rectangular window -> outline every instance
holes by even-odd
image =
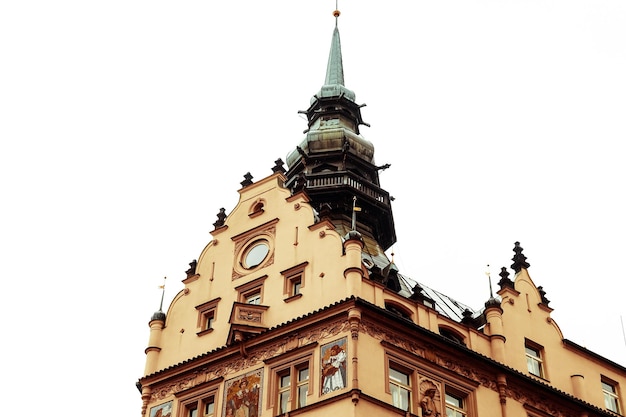
[[[215,400],[214,396],[211,396],[204,400],[203,401],[203,409],[204,413],[203,417],[214,417],[215,415]]]
[[[403,410],[410,411],[411,389],[410,380],[410,376],[408,373],[389,367],[389,388],[392,398],[392,403],[394,406]]]
[[[213,310],[206,313],[205,313],[203,330],[206,330],[213,329],[213,325],[215,316],[215,312]]]
[[[300,294],[300,291],[302,283],[300,276],[296,278],[291,280],[291,295],[294,296]]]
[[[465,404],[465,399],[460,396],[446,392],[445,397],[446,417],[466,417],[467,414]]]
[[[471,417],[477,415],[477,406],[474,395],[477,385],[450,375],[444,376],[435,374],[432,369],[423,369],[410,358],[398,351],[396,355],[386,351],[388,387],[386,390],[393,406],[410,413],[427,417]],[[384,344],[391,350],[396,350],[395,346]]]
[[[263,301],[263,284],[266,278],[267,280],[267,274],[261,277],[247,283],[241,285],[235,288],[238,293],[238,302],[247,304],[256,305],[261,305]]]
[[[245,295],[247,305],[248,304],[260,305],[261,303],[261,290],[257,290],[252,292]]]
[[[283,414],[289,411],[306,406],[309,392],[310,376],[310,358],[306,358],[305,360],[295,361],[275,369],[275,389],[274,393],[276,414]]]
[[[291,375],[290,370],[287,370],[278,375],[279,380],[278,389],[278,409],[279,415],[289,411],[289,404],[291,389]]]
[[[302,296],[302,290],[305,286],[305,271],[308,261],[295,266],[281,272],[284,279],[284,290],[285,302],[290,302],[299,298]]]
[[[215,410],[215,393],[211,394],[206,394],[203,396],[197,396],[183,402],[181,407],[182,411],[181,417],[216,417]]]
[[[527,367],[529,373],[538,377],[544,378],[544,374],[542,354],[542,349],[538,346],[526,343],[525,348]]]
[[[195,307],[198,312],[198,323],[197,323],[199,330],[197,334],[200,336],[213,331],[214,325],[215,320],[217,315],[217,307],[219,302],[221,299],[220,297],[210,301]]]
[[[617,391],[617,385],[611,382],[610,382],[604,380],[601,382],[604,399],[606,409],[616,413],[621,413],[621,409],[619,405],[619,397]]]

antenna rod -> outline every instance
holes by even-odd
[[[493,298],[493,292],[492,287],[491,276],[490,275],[489,264],[487,264],[487,269],[485,273],[487,275],[489,282],[490,298]]]
[[[159,311],[162,311],[164,298],[165,283],[166,277],[164,277],[164,280],[163,285],[160,286],[160,287],[162,290],[162,295],[160,304]]]
[[[356,200],[357,200],[356,196],[353,197],[353,201],[352,226],[352,230],[355,231],[356,231],[356,212],[358,208],[357,206],[356,208]]]
[[[624,333],[624,319],[623,319],[621,314],[620,313],[619,319],[622,323],[622,335],[624,338],[624,346],[626,346],[626,333]]]

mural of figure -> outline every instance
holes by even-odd
[[[259,409],[261,405],[261,396],[263,373],[262,368],[231,379],[225,382],[223,410],[221,415],[229,417],[259,417]]]
[[[235,411],[234,417],[257,417],[258,404],[259,388],[257,384],[256,384],[249,388],[247,379],[245,378],[239,382],[239,390],[233,400]]]
[[[342,370],[345,366],[346,354],[344,349],[337,344],[335,344],[330,349],[330,356],[327,361],[324,362],[322,370],[323,382],[322,393],[325,394],[336,390],[345,388],[345,377]]]
[[[425,392],[421,401],[420,404],[422,411],[422,415],[426,417],[439,417],[440,415],[435,399],[436,392],[438,391],[434,388],[428,388]]]
[[[171,401],[152,408],[150,413],[150,417],[171,417],[172,405],[172,401]]]

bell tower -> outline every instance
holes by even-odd
[[[324,85],[312,98],[308,109],[300,112],[306,115],[308,123],[304,140],[287,157],[288,172],[286,185],[292,192],[305,191],[321,219],[329,219],[339,231],[348,232],[351,228],[355,199],[359,210],[356,223],[357,230],[365,236],[372,238],[384,251],[396,242],[396,237],[389,193],[380,187],[378,172],[390,165],[376,166],[374,159],[374,146],[361,136],[359,126],[368,124],[363,121],[360,110],[365,104],[357,104],[354,92],[345,87],[340,38],[338,24],[339,10],[334,10],[335,22]]]

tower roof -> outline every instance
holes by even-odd
[[[340,13],[334,10],[335,26],[333,31],[324,84],[311,100],[309,108],[301,112],[307,115],[308,126],[304,140],[287,157],[288,170],[286,186],[294,192],[306,191],[313,206],[322,218],[330,219],[338,229],[347,232],[355,229],[349,226],[352,219],[355,197],[361,210],[357,220],[358,232],[369,235],[384,251],[396,241],[389,194],[380,187],[378,172],[389,165],[377,166],[374,161],[374,146],[359,134],[359,126],[364,124],[361,114],[362,105],[355,103],[355,93],[345,87],[341,44],[337,20]]]
[[[343,64],[340,37],[338,26],[336,24],[333,32],[330,51],[327,66],[325,82],[316,96],[314,96],[311,100],[312,105],[317,99],[321,98],[343,96],[354,102],[355,100],[355,93],[345,87],[344,82]]]

